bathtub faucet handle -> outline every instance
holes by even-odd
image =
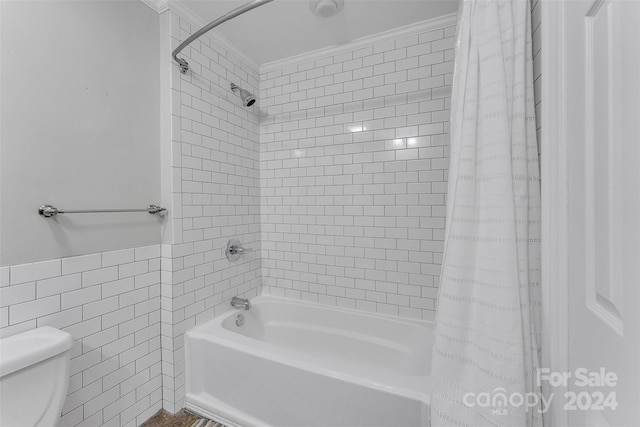
[[[242,255],[252,250],[251,248],[246,248],[242,246],[241,242],[237,239],[233,238],[228,241],[227,246],[225,251],[225,255],[230,262],[236,262],[240,257]]]
[[[229,252],[232,254],[243,254],[252,250],[251,248],[244,248],[243,246],[237,245],[231,245],[229,249]]]
[[[251,308],[251,302],[247,299],[234,296],[231,300],[231,305],[233,308],[237,308],[245,310],[250,310]]]

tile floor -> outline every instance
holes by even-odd
[[[225,426],[214,421],[199,417],[196,415],[190,414],[183,409],[174,415],[166,411],[161,410],[139,427],[225,427]]]

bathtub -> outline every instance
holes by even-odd
[[[252,308],[248,311],[233,310],[185,333],[186,367],[186,409],[230,426],[271,426],[275,427],[330,426],[386,426],[403,427],[427,425],[429,407],[430,379],[429,375],[433,324],[426,322],[399,319],[271,296],[261,296],[252,300]],[[244,318],[244,324],[238,326],[235,321],[240,313]]]

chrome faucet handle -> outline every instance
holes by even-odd
[[[240,256],[248,252],[252,251],[252,249],[243,247],[238,239],[229,239],[225,252],[225,255],[229,261],[234,262],[238,260]]]
[[[242,246],[237,245],[233,245],[229,247],[229,252],[232,254],[243,254],[253,250],[250,248],[245,248]]]

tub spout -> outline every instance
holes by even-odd
[[[241,297],[234,296],[231,301],[231,306],[235,308],[240,308],[244,310],[249,310],[251,307],[251,303],[249,299],[239,298]]]

